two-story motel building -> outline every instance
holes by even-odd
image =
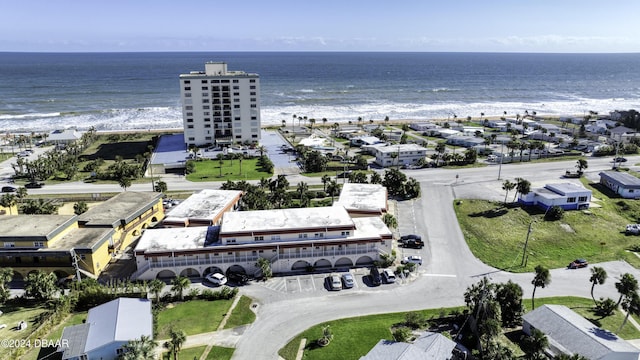
[[[201,277],[213,272],[241,271],[251,275],[258,271],[256,263],[260,257],[270,260],[273,273],[284,273],[318,269],[346,268],[370,265],[382,254],[391,252],[392,234],[379,216],[352,218],[343,206],[337,205],[330,207],[283,209],[234,212],[225,213],[220,226],[193,227],[145,230],[134,252],[138,269],[133,277],[139,279],[170,278],[177,276]]]

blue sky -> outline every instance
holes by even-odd
[[[261,0],[44,0],[1,0],[0,5],[0,51],[57,51],[61,52],[96,51],[443,51],[496,52],[640,52],[640,28],[636,19],[640,11],[640,0],[619,0],[608,2],[601,0],[460,0],[456,1],[398,0],[394,1],[328,0],[319,1]]]

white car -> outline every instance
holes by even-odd
[[[225,285],[227,283],[227,279],[223,274],[217,273],[211,273],[213,274],[209,274],[206,276],[206,280],[214,285],[219,286]]]
[[[403,264],[413,263],[417,265],[422,265],[422,257],[417,255],[413,255],[405,257],[401,260],[402,265]]]
[[[394,273],[391,269],[385,269],[384,271],[383,269],[382,275],[385,282],[386,283],[393,283],[396,281],[396,277]]]
[[[342,284],[340,276],[338,274],[332,273],[329,278],[329,283],[331,291],[332,290],[336,290],[338,291],[342,289]]]

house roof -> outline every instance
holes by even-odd
[[[581,186],[574,183],[556,183],[552,184],[546,184],[545,187],[550,190],[562,195],[566,195],[573,194],[581,192],[591,192],[591,191]]]
[[[640,355],[640,350],[609,331],[601,329],[567,307],[562,305],[544,305],[522,316],[523,320],[546,335],[552,345],[556,344],[561,348],[572,354],[579,354],[593,360],[604,359],[611,353],[618,353],[618,360],[631,359],[637,360]]]
[[[632,189],[640,188],[640,179],[626,172],[610,171],[599,172],[600,177],[603,177],[615,182],[622,186],[626,188],[634,188]]]
[[[114,342],[125,342],[139,338],[143,335],[153,337],[153,322],[151,310],[151,302],[145,299],[129,298],[119,298],[90,309],[85,324],[65,328],[63,332],[63,339],[68,339],[67,346],[64,350],[63,359],[69,358],[89,353],[94,350]]]
[[[67,129],[63,130],[55,130],[50,133],[47,138],[47,141],[53,142],[58,141],[72,141],[80,139],[82,136],[77,130],[73,129]]]
[[[456,343],[440,334],[432,332],[426,332],[412,343],[398,342],[387,340],[381,340],[364,356],[359,359],[361,360],[437,360],[450,359]]]
[[[140,192],[126,191],[118,194],[99,205],[92,207],[86,212],[78,216],[78,220],[79,224],[89,226],[116,226],[122,223],[128,223],[155,205],[162,197],[162,193],[150,192]]]
[[[387,191],[384,186],[377,184],[365,184],[347,183],[343,185],[338,201],[334,204],[338,204],[344,206],[348,212],[357,212],[361,211],[368,212],[383,213],[387,211]]]
[[[166,222],[183,222],[186,220],[206,220],[211,221],[219,217],[225,210],[229,208],[239,200],[243,191],[233,190],[226,190],[204,189],[193,194],[173,208],[169,210],[164,220]]]

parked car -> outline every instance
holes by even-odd
[[[227,283],[227,279],[223,274],[217,273],[212,273],[207,275],[205,279],[212,284],[216,286],[221,286],[226,284]]]
[[[396,277],[394,273],[391,269],[384,269],[382,273],[385,283],[389,284],[390,283],[394,283],[396,279]]]
[[[329,277],[329,286],[331,290],[338,291],[342,289],[342,284],[340,276],[338,274],[332,273]]]
[[[405,240],[400,240],[402,245],[405,247],[410,248],[415,248],[420,249],[424,247],[424,244],[421,239],[409,239]]]
[[[40,182],[32,182],[25,184],[25,188],[33,189],[34,188],[42,188],[44,185],[44,183]]]
[[[229,272],[227,275],[228,282],[229,281],[238,285],[242,285],[246,284],[249,280],[248,276],[245,274],[237,272]]]
[[[627,226],[626,224],[625,234],[630,235],[640,235],[640,224],[628,224]]]
[[[401,260],[402,265],[403,264],[413,263],[417,265],[422,265],[422,257],[417,255],[413,255],[405,257]]]
[[[371,281],[374,286],[379,286],[382,282],[381,274],[376,266],[374,266],[370,268],[370,277]]]
[[[613,162],[626,162],[627,160],[626,158],[622,157],[617,157],[613,159]]]
[[[352,170],[350,170],[342,172],[337,175],[337,178],[349,178],[349,177],[352,172]]]
[[[3,193],[15,192],[18,190],[15,187],[11,186],[5,186],[1,189]]]
[[[568,265],[568,268],[572,269],[583,268],[588,266],[588,261],[585,259],[576,259]]]
[[[355,280],[352,274],[348,272],[343,274],[342,275],[342,280],[343,288],[353,288],[355,283]]]
[[[399,240],[404,241],[412,239],[417,240],[421,240],[421,236],[420,235],[412,234],[407,234],[409,235],[404,235],[399,238],[401,239]]]

